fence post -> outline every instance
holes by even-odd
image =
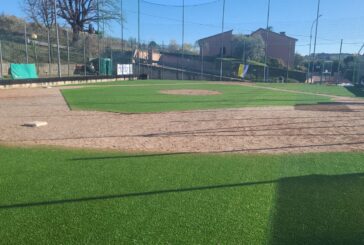
[[[69,39],[69,33],[67,29],[66,33],[67,43],[67,60],[68,72],[68,76],[70,76],[70,54]]]
[[[84,36],[84,43],[83,56],[84,70],[84,76],[86,76],[86,65],[87,67],[86,60],[86,36]]]
[[[27,26],[25,22],[24,35],[25,47],[26,57],[26,61],[27,65],[29,63],[28,48],[27,33]]]
[[[48,46],[48,76],[52,75],[51,74],[51,50],[50,35],[50,29],[48,26],[47,30],[47,34]]]
[[[3,59],[2,48],[2,44],[0,39],[0,79],[3,79]]]
[[[58,68],[58,77],[61,77],[61,66],[60,51],[59,34],[59,32],[57,22],[57,15],[55,15],[54,23],[56,30],[57,47],[57,52]],[[54,1],[54,10],[56,14],[57,12],[57,4],[55,0]]]

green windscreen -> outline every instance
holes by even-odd
[[[11,64],[10,67],[11,75],[12,79],[23,79],[38,78],[37,72],[35,64]]]

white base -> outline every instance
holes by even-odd
[[[33,121],[35,122],[30,122],[23,124],[23,126],[30,127],[39,127],[48,125],[48,123],[44,121]]]

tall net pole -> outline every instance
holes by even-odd
[[[121,49],[123,55],[124,52],[124,30],[123,15],[123,0],[120,0],[121,11],[120,13],[121,29]]]
[[[137,52],[138,66],[138,74],[140,77],[140,0],[138,0],[138,39],[137,50],[138,48]]]
[[[2,48],[2,44],[0,40],[0,79],[3,79],[3,59]]]
[[[267,18],[266,33],[265,50],[265,58],[264,75],[264,82],[267,82],[268,78],[268,67],[267,63],[268,49],[269,29],[270,13],[270,8],[271,0],[268,0],[268,5]]]
[[[25,22],[24,31],[24,38],[25,46],[26,60],[27,65],[29,62],[28,47],[27,32],[27,25]]]
[[[182,54],[181,69],[182,67],[181,72],[181,80],[185,79],[184,78],[184,40],[185,24],[185,2],[186,1],[182,0]]]
[[[313,58],[313,66],[315,63],[316,53],[317,37],[318,29],[320,14],[320,1],[322,0],[318,0],[317,13],[316,23],[315,32],[314,47],[313,56],[312,60]]]
[[[343,39],[341,39],[340,48],[339,59],[338,63],[337,78],[336,83],[339,83],[339,80],[341,80],[341,59],[342,53]]]
[[[67,43],[67,62],[68,72],[68,76],[70,76],[70,52],[69,37],[69,33],[67,29],[66,33]]]
[[[57,61],[58,69],[58,77],[61,77],[61,68],[60,51],[59,34],[57,23],[57,5],[56,0],[54,0],[54,4],[55,18],[56,37],[57,41],[57,57],[58,63]]]
[[[225,13],[225,0],[223,0],[222,17],[222,24],[221,41],[221,49],[220,66],[220,81],[222,80],[223,72],[223,66],[224,50],[224,29]]]

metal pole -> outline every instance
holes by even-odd
[[[223,69],[223,65],[224,49],[224,42],[223,38],[224,28],[225,9],[225,2],[227,1],[223,0],[222,18],[222,24],[221,41],[221,52],[220,50],[221,54],[220,67],[220,81],[222,81]]]
[[[286,82],[288,82],[289,76],[289,66],[291,58],[291,50],[292,44],[290,40],[289,45],[288,59],[287,66],[287,71],[286,78]]]
[[[341,39],[340,50],[338,65],[337,76],[336,84],[337,82],[338,84],[340,79],[341,81],[341,71],[340,73],[341,67],[341,59],[342,53],[343,39]]]
[[[52,75],[51,74],[51,51],[50,36],[50,28],[47,28],[47,32],[48,46],[48,76]]]
[[[137,45],[138,49],[137,53],[138,65],[138,76],[140,76],[140,0],[138,0],[138,43]]]
[[[26,61],[27,65],[29,63],[28,48],[27,32],[27,25],[25,22],[24,35],[25,47],[26,57]]]
[[[266,33],[265,50],[265,58],[264,75],[264,82],[268,81],[267,80],[268,75],[267,58],[268,43],[269,33],[269,28],[270,12],[270,4],[271,0],[268,0],[268,5],[267,18]]]
[[[309,53],[308,69],[307,72],[307,81],[309,81],[310,76],[312,72],[311,73],[312,63],[313,61],[311,56],[312,40],[312,33],[314,25],[318,19],[315,19],[312,24],[311,26],[310,35]],[[322,17],[322,15],[319,15],[318,18]],[[312,83],[312,78],[311,81]]]
[[[86,36],[84,36],[84,43],[83,56],[84,70],[84,76],[88,75],[87,74],[86,68],[87,64],[86,63]]]
[[[308,61],[307,78],[307,82],[309,82],[310,75],[311,71],[311,66],[312,60],[311,55],[312,39],[312,33],[314,25],[316,21],[316,19],[315,19],[312,24],[311,26],[310,37],[309,52],[308,56],[309,60]]]
[[[124,27],[123,16],[122,18],[123,14],[123,0],[121,0],[121,13],[120,17],[121,23],[121,45],[122,55],[124,51]]]
[[[181,72],[181,80],[185,79],[184,78],[184,73],[183,68],[184,70],[184,64],[183,66],[184,62],[184,30],[185,26],[184,28],[185,11],[185,2],[186,1],[182,0],[182,54],[181,69],[182,67]]]
[[[2,48],[2,44],[0,40],[0,79],[3,79],[3,59]]]
[[[204,44],[202,42],[201,47],[201,80],[203,80],[204,66],[204,57],[203,48]]]
[[[319,22],[320,12],[320,1],[322,0],[318,0],[317,13],[316,24],[315,35],[314,46],[313,59],[312,57],[313,61],[314,63],[315,61],[316,52],[317,38],[318,26]]]
[[[68,76],[70,76],[70,52],[69,39],[69,35],[68,31],[66,31],[67,45],[67,60],[68,72]]]
[[[35,59],[35,63],[37,71],[38,75],[39,73],[38,58],[37,53],[36,42],[37,41],[33,40],[34,54]]]
[[[97,17],[98,33],[97,35],[98,39],[98,70],[97,75],[100,75],[101,66],[101,62],[100,47],[100,21],[99,4],[99,0],[97,0]]]
[[[246,40],[244,37],[243,46],[243,61],[245,65],[246,62]]]
[[[57,39],[57,51],[58,67],[58,77],[61,77],[61,67],[60,52],[59,35],[59,33],[57,23],[57,7],[56,0],[54,0],[54,4],[55,18],[56,37]]]

